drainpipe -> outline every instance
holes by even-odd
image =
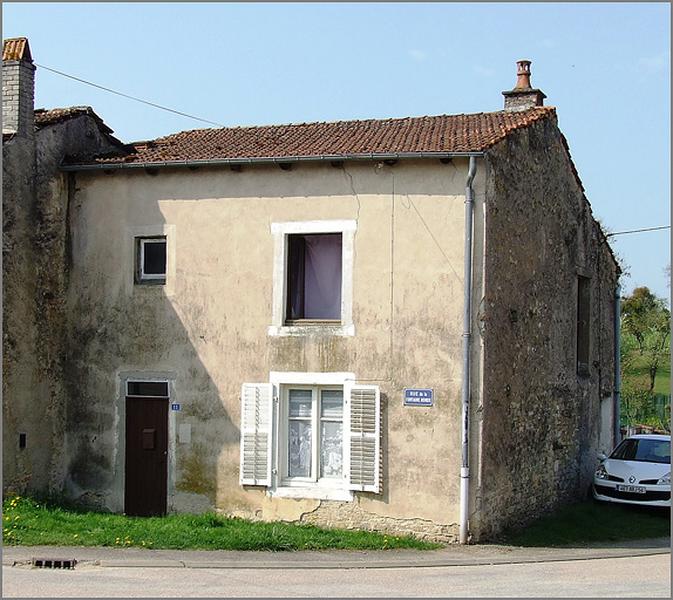
[[[620,406],[621,384],[620,361],[620,346],[621,342],[620,335],[621,295],[621,285],[618,284],[615,291],[614,329],[614,408],[613,412],[614,416],[614,447],[621,441],[620,422]]]
[[[466,544],[468,540],[469,484],[469,412],[470,388],[471,317],[472,275],[472,244],[473,222],[473,192],[472,185],[477,169],[475,156],[470,156],[465,198],[465,221],[464,278],[464,301],[462,345],[463,356],[462,371],[462,429],[461,434],[462,458],[460,476],[460,511],[459,540],[461,544]]]

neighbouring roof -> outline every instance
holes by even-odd
[[[2,61],[6,61],[23,60],[32,62],[32,59],[27,38],[23,37],[7,39],[3,41]]]
[[[124,144],[112,135],[113,131],[95,112],[90,106],[73,106],[71,107],[48,109],[41,108],[34,111],[35,127],[37,131],[48,126],[58,124],[74,118],[86,115],[94,119],[100,131],[106,136],[115,144],[121,146]]]
[[[452,115],[427,116],[379,120],[377,119],[212,129],[201,129],[181,132],[154,140],[137,142],[128,145],[129,151],[119,156],[96,158],[95,162],[101,164],[139,164],[239,159],[256,160],[264,159],[331,158],[353,158],[381,154],[398,154],[469,153],[482,152],[503,139],[512,131],[525,127],[541,119],[555,115],[555,107],[536,107],[531,110]]]
[[[34,110],[35,125],[38,130],[46,126],[61,122],[83,115],[88,115],[93,117],[99,124],[104,131],[111,133],[113,130],[107,126],[99,116],[95,113],[91,107],[87,106],[75,106],[71,107],[48,109],[40,108]]]

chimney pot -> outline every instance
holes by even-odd
[[[505,102],[504,109],[507,111],[514,111],[527,110],[539,106],[543,106],[543,102],[546,96],[541,90],[532,88],[530,80],[531,75],[530,60],[520,59],[517,63],[517,79],[515,87],[511,90],[502,92],[505,97]]]
[[[531,73],[530,69],[531,61],[527,60],[518,60],[517,63],[517,81],[514,89],[531,89],[530,79]]]

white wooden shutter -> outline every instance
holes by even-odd
[[[380,493],[380,391],[378,386],[347,382],[344,388],[346,401],[345,424],[346,465],[348,469],[348,489]]]
[[[271,478],[272,432],[273,416],[273,385],[269,383],[243,383],[241,397],[241,407],[240,480],[241,485],[250,485],[271,486]]]

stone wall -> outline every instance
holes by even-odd
[[[522,524],[565,502],[581,498],[586,493],[596,461],[600,432],[601,403],[613,399],[613,311],[618,269],[573,172],[565,142],[554,120],[546,119],[511,135],[487,153],[487,191],[485,295],[482,318],[485,350],[484,365],[482,462],[477,502],[479,509],[472,528],[476,537],[488,537],[504,527]],[[577,275],[591,277],[590,362],[588,374],[578,375],[576,364]]]
[[[63,486],[64,468],[62,452],[65,443],[64,426],[66,395],[63,372],[68,357],[63,343],[65,322],[64,301],[69,269],[69,234],[67,224],[71,192],[70,177],[58,170],[65,156],[76,153],[83,156],[96,152],[113,150],[116,145],[91,116],[82,115],[41,129],[32,137],[15,136],[3,147],[3,270],[4,288],[3,325],[3,458],[5,490],[40,492],[59,492]],[[27,433],[26,449],[18,448],[19,433]]]
[[[38,367],[33,350],[36,343],[36,280],[33,266],[36,258],[32,241],[35,209],[35,151],[32,139],[17,135],[3,143],[3,258],[2,271],[3,293],[3,480],[4,489],[22,490],[47,480],[49,468],[48,453],[37,456],[32,451],[33,446],[37,447],[50,438],[48,430],[40,415],[39,398],[43,397],[37,377]],[[19,433],[28,433],[26,450],[19,450]]]
[[[412,518],[393,518],[366,510],[361,505],[359,496],[352,502],[320,501],[315,509],[304,513],[299,518],[300,522],[328,528],[357,529],[382,532],[394,535],[410,535],[423,539],[446,543],[456,542],[458,538],[458,523],[444,524],[430,519]]]

